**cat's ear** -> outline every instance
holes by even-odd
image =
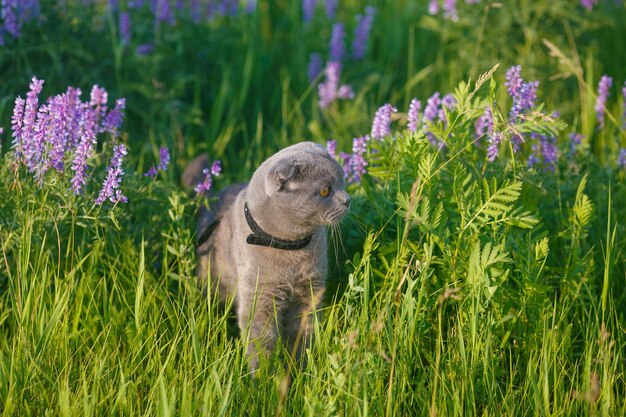
[[[282,191],[285,187],[288,181],[298,176],[300,172],[300,165],[294,159],[283,159],[276,162],[270,169],[266,178],[266,191],[269,196],[276,191]]]

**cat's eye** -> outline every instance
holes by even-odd
[[[330,193],[330,188],[328,187],[322,187],[319,192],[320,196],[325,197],[327,197]]]

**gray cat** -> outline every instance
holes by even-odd
[[[326,226],[336,224],[348,213],[350,198],[346,192],[342,169],[322,146],[310,142],[303,142],[283,149],[263,162],[253,175],[249,184],[234,185],[222,192],[216,205],[211,211],[203,210],[199,215],[197,231],[201,241],[197,249],[199,283],[205,292],[215,293],[223,302],[234,296],[238,322],[243,337],[250,335],[247,353],[252,372],[258,368],[259,352],[266,354],[270,352],[280,336],[299,358],[309,345],[312,334],[313,317],[324,291],[327,272],[327,241]],[[188,185],[199,182],[201,167],[206,164],[206,157],[192,162],[184,174],[183,181]]]

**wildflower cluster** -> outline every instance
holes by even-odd
[[[608,112],[607,107],[608,101],[611,95],[610,91],[613,86],[614,82],[613,78],[611,76],[604,74],[601,77],[598,83],[596,100],[594,109],[596,114],[597,129],[602,130],[605,126],[605,117]],[[622,99],[621,126],[622,129],[626,129],[626,82],[625,80],[622,89],[621,87]],[[626,148],[620,145],[620,150],[617,162],[618,168],[626,169]]]
[[[161,25],[173,26],[180,22],[190,21],[196,24],[203,22],[209,22],[220,17],[226,16],[231,18],[239,15],[241,11],[240,2],[236,0],[226,0],[206,2],[199,0],[180,1],[156,0],[145,1],[141,0],[130,0],[126,1],[109,1],[110,12],[117,14],[118,24],[118,33],[120,41],[123,46],[129,46],[133,40],[133,21],[146,15],[152,16],[155,28]],[[138,55],[146,55],[153,51],[155,45],[151,42],[146,43],[140,43],[136,46],[135,50]],[[250,14],[256,10],[256,0],[248,0],[245,4],[244,13]]]
[[[585,8],[588,10],[592,10],[594,6],[598,3],[599,0],[580,0],[580,4]]]
[[[492,105],[487,103],[482,112],[474,122],[474,128],[476,141],[484,141],[486,151],[486,160],[491,163],[499,157],[501,145],[506,139],[510,140],[513,152],[520,153],[523,144],[527,143],[526,154],[526,164],[529,169],[540,167],[546,171],[555,172],[559,154],[556,132],[551,129],[543,129],[529,132],[528,121],[532,120],[534,125],[538,123],[548,126],[564,126],[558,123],[560,116],[557,112],[546,114],[540,112],[541,107],[537,106],[538,81],[525,81],[521,75],[521,66],[513,66],[506,73],[506,89],[512,100],[507,119],[496,123],[496,117],[501,118]],[[369,135],[353,139],[352,153],[337,152],[335,140],[327,141],[327,148],[331,156],[343,164],[344,176],[351,183],[358,183],[367,172],[368,162],[367,143],[372,140],[379,140],[391,134],[392,115],[398,111],[392,104],[384,104],[376,112]],[[451,93],[443,96],[440,92],[436,92],[427,99],[424,108],[418,98],[413,98],[410,102],[406,113],[407,129],[411,132],[416,132],[421,129],[433,146],[440,150],[445,145],[440,137],[442,125],[445,129],[450,121],[450,112],[456,111],[457,101]],[[571,156],[576,154],[584,139],[582,134],[570,132],[567,154]],[[621,149],[618,166],[626,168],[626,149]],[[606,77],[602,79],[599,97],[607,96],[608,88],[602,85],[607,84]],[[623,116],[626,122],[626,103]],[[606,98],[599,98],[605,106]],[[626,96],[626,83],[622,92]]]
[[[367,171],[368,162],[366,158],[367,150],[367,145],[370,140],[381,140],[392,133],[390,127],[392,120],[392,115],[397,112],[396,108],[387,103],[378,109],[376,113],[373,121],[370,135],[353,138],[352,145],[352,153],[340,152],[338,156],[336,153],[336,141],[333,140],[327,141],[327,149],[332,158],[337,159],[343,167],[344,176],[349,183],[359,183]]]
[[[391,134],[391,124],[393,120],[393,114],[398,112],[397,108],[388,103],[378,108],[372,122],[372,127],[369,135],[353,138],[352,154],[341,152],[336,155],[336,141],[332,140],[327,142],[327,149],[330,155],[342,164],[345,178],[351,183],[359,183],[367,170],[368,162],[366,158],[367,150],[367,143],[371,140],[381,140]],[[417,98],[413,98],[409,105],[407,115],[409,131],[416,132],[421,126],[426,132],[432,144],[440,147],[444,146],[442,142],[436,142],[434,135],[427,131],[433,124],[438,122],[447,123],[447,115],[446,111],[454,109],[457,102],[451,94],[447,94],[441,100],[440,93],[436,92],[429,99],[423,114],[420,114],[421,104]]]
[[[151,166],[149,170],[143,176],[154,178],[159,171],[166,171],[170,161],[170,155],[169,151],[167,147],[161,147],[159,153],[160,162],[159,162],[158,166]]]
[[[222,0],[216,1],[194,0],[183,1],[161,0],[111,0],[107,2],[108,10],[104,8],[104,13],[110,13],[117,18],[119,39],[122,45],[126,46],[130,45],[133,39],[133,21],[137,18],[143,19],[149,15],[154,21],[152,26],[156,28],[161,25],[173,26],[180,22],[191,21],[197,24],[203,22],[209,22],[220,17],[226,16],[231,18],[240,15],[242,8],[239,0]],[[20,38],[22,26],[26,23],[53,12],[67,10],[67,0],[58,0],[54,2],[42,2],[38,0],[1,0],[0,7],[0,45],[4,45],[8,40]],[[141,54],[150,53],[154,47],[153,42],[139,44],[136,48],[136,53]],[[102,0],[82,0],[81,5],[85,7],[93,6],[95,10],[102,11]],[[256,0],[246,0],[243,12],[248,14],[256,11]],[[46,7],[43,9],[41,2]]]
[[[123,202],[126,203],[127,199],[122,193],[119,187],[122,174],[123,176],[123,171],[121,167],[122,159],[127,153],[127,151],[124,145],[114,145],[113,154],[110,163],[107,169],[107,175],[99,195],[94,202],[98,205],[102,205],[108,198],[113,203]]]
[[[428,13],[431,15],[437,15],[442,13],[443,17],[453,22],[459,22],[459,14],[457,6],[457,0],[430,0],[428,4]],[[587,10],[592,10],[594,6],[598,4],[599,0],[580,0],[580,5]],[[465,0],[464,3],[471,5],[480,3],[482,0]]]
[[[123,120],[123,111],[125,107],[125,99],[118,99],[112,109],[107,108],[108,94],[106,90],[96,85],[92,88],[89,101],[81,101],[81,89],[69,87],[65,93],[50,97],[41,106],[38,99],[45,81],[33,77],[26,98],[16,97],[11,123],[12,135],[12,158],[15,170],[24,164],[41,187],[48,171],[53,170],[61,174],[65,173],[65,164],[71,162],[72,175],[70,188],[77,195],[82,193],[87,181],[88,160],[92,157],[98,134],[107,133],[113,137],[117,137]],[[126,151],[123,145],[118,151],[115,162],[116,178],[121,176],[121,160]],[[108,192],[115,193],[120,181],[111,179]],[[116,201],[126,201],[120,193]]]
[[[420,126],[424,128],[427,137],[431,144],[439,148],[446,144],[436,139],[430,130],[435,124],[440,122],[446,125],[448,121],[446,111],[451,110],[456,106],[456,101],[452,95],[448,94],[441,98],[441,92],[436,92],[428,98],[420,121],[421,102],[417,98],[413,98],[409,105],[408,114],[408,129],[412,132],[417,131]]]
[[[201,194],[209,191],[212,187],[213,181],[213,177],[220,175],[221,171],[221,162],[218,160],[214,161],[210,169],[208,168],[203,169],[203,173],[205,177],[202,182],[196,185],[195,190],[197,194]]]
[[[529,113],[535,110],[539,81],[525,81],[521,75],[522,68],[519,64],[508,69],[505,76],[505,84],[508,94],[512,99],[512,103],[507,124],[512,133],[510,139],[514,154],[520,151],[523,143],[529,139],[531,151],[527,160],[527,165],[529,169],[541,164],[547,170],[554,172],[558,156],[555,136],[551,134],[539,134],[533,133],[527,138],[518,130],[518,125],[524,121]],[[498,157],[498,149],[493,148],[499,144],[489,138],[488,159],[491,163]],[[549,115],[543,115],[546,119],[556,120],[559,116],[556,111]]]
[[[598,91],[595,108],[597,121],[600,128],[604,127],[604,118],[606,106],[607,101],[610,94],[609,90],[612,86],[613,80],[610,76],[603,75],[600,80],[598,86]]]
[[[39,0],[2,0],[0,4],[0,46],[3,45],[11,39],[16,39],[20,37],[22,27],[25,23],[38,17],[40,13],[40,8]]]
[[[332,27],[331,36],[329,44],[329,58],[324,67],[324,78],[318,86],[319,105],[323,110],[338,99],[347,100],[354,98],[354,92],[351,86],[347,84],[339,84],[346,54],[345,44],[346,40],[346,30],[343,22],[335,22]],[[351,56],[356,61],[364,58],[375,13],[375,8],[367,6],[363,15],[357,15],[357,24],[354,31]],[[309,58],[308,71],[308,79],[311,84],[322,71],[322,58],[320,53],[312,53]],[[312,17],[315,7],[315,2],[304,0],[302,4],[304,20],[309,21]],[[335,18],[337,1],[325,1],[327,16],[331,21]]]
[[[346,84],[340,85],[341,63],[334,61],[329,61],[324,69],[325,79],[323,82],[318,85],[319,105],[322,109],[326,108],[333,102],[338,99],[350,99],[354,98],[354,93],[351,86]]]
[[[369,6],[365,8],[365,15],[358,14],[356,17],[357,23],[354,33],[352,48],[352,56],[356,61],[364,58],[369,38],[373,23],[376,8]]]
[[[456,23],[459,19],[459,14],[457,8],[457,0],[430,0],[428,7],[428,12],[432,15],[436,15],[443,11],[443,17]],[[475,4],[480,2],[480,0],[465,0],[465,3],[470,4]]]

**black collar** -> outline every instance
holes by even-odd
[[[265,246],[278,249],[289,250],[296,250],[301,249],[308,245],[312,239],[312,235],[310,235],[298,240],[288,240],[277,238],[265,232],[257,223],[252,216],[249,210],[246,201],[244,204],[244,214],[249,227],[253,233],[247,236],[246,243],[253,245]]]

